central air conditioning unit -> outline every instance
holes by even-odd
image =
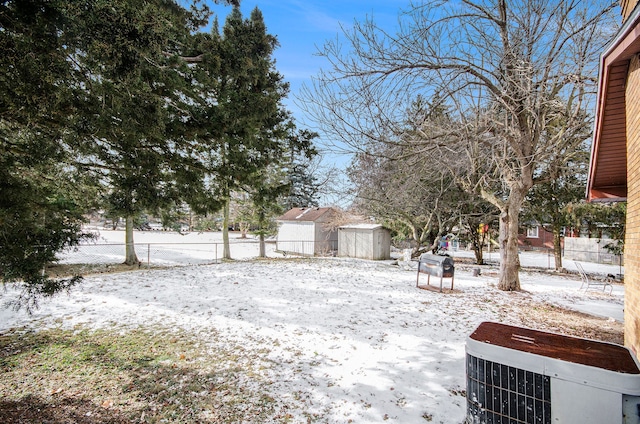
[[[640,424],[640,364],[627,348],[618,345],[484,321],[467,339],[466,347],[467,403],[467,423],[480,424],[552,423],[571,424],[611,424],[615,423]]]

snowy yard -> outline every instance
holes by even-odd
[[[415,270],[409,266],[395,266],[390,263],[336,258],[319,259],[271,259],[88,276],[83,284],[71,293],[42,303],[41,307],[32,317],[4,309],[0,313],[0,332],[13,328],[76,327],[125,329],[156,325],[187,332],[204,345],[222,343],[260,352],[261,358],[273,365],[263,368],[263,377],[274,383],[269,386],[270,396],[287,405],[290,422],[306,422],[311,415],[319,422],[371,423],[389,421],[403,423],[461,423],[465,415],[465,339],[481,321],[487,320],[526,326],[540,323],[530,312],[548,309],[542,302],[558,305],[589,304],[594,311],[623,310],[622,286],[616,285],[613,295],[582,292],[578,279],[539,273],[522,273],[523,293],[504,293],[495,288],[495,275],[473,277],[470,270],[457,269],[454,293],[441,293],[417,289]],[[548,322],[552,330],[565,331],[574,328],[571,313],[562,324]],[[599,325],[604,329],[619,330],[621,323],[603,317]],[[10,290],[3,294],[5,301],[16,294]]]

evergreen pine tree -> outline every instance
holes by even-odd
[[[183,56],[190,51],[193,33],[208,20],[207,7],[188,11],[173,0],[117,0],[106,2],[98,0],[7,0],[0,3],[0,186],[0,270],[3,282],[25,282],[22,303],[33,306],[40,295],[50,295],[79,281],[79,277],[63,280],[50,280],[44,271],[57,252],[77,244],[84,236],[80,230],[83,214],[88,211],[97,197],[98,185],[104,187],[113,207],[125,215],[134,215],[141,210],[196,196],[202,183],[192,137],[187,131],[185,113],[191,97],[187,66],[195,58]],[[222,1],[227,4],[238,4],[236,0]]]
[[[255,194],[270,191],[279,185],[266,184],[263,172],[281,162],[289,147],[286,122],[288,115],[281,102],[288,92],[288,85],[276,70],[272,55],[277,45],[277,38],[267,33],[262,14],[257,8],[252,11],[249,19],[244,19],[236,6],[227,18],[221,32],[215,24],[212,33],[199,39],[199,45],[203,52],[202,60],[194,71],[194,78],[199,88],[199,101],[193,110],[194,124],[202,151],[203,164],[207,170],[206,180],[209,185],[209,195],[213,199],[212,204],[222,200],[224,217],[223,224],[224,258],[230,259],[228,231],[230,194],[234,191],[244,191]],[[271,199],[270,195],[261,195],[260,199]]]
[[[125,218],[126,264],[138,264],[133,241],[134,218],[145,211],[157,212],[161,207],[178,202],[183,194],[180,189],[199,180],[189,173],[195,169],[195,159],[190,154],[191,144],[177,131],[183,128],[179,123],[185,121],[184,104],[190,94],[188,84],[183,75],[188,65],[181,59],[183,46],[190,42],[191,15],[173,2],[120,0],[107,3],[96,3],[84,13],[86,30],[94,35],[86,41],[85,53],[77,58],[78,63],[87,69],[92,84],[87,106],[94,114],[81,123],[91,130],[82,151],[86,168],[96,171],[104,183],[104,199],[110,211]]]
[[[75,102],[80,81],[78,71],[67,59],[67,51],[74,49],[75,43],[71,29],[74,24],[64,12],[67,1],[52,2],[41,0],[5,1],[0,4],[0,124],[0,270],[2,283],[21,283],[22,294],[14,306],[35,307],[39,297],[52,295],[77,283],[81,278],[51,279],[46,272],[46,265],[56,259],[56,253],[79,243],[86,236],[80,230],[89,190],[83,182],[83,177],[74,173],[70,163],[69,128],[78,112]]]
[[[312,144],[312,140],[317,137],[317,134],[306,130],[299,130],[296,134],[291,137],[290,158],[288,165],[288,175],[289,189],[287,194],[282,201],[284,208],[288,210],[295,207],[308,207],[319,206],[317,198],[320,188],[318,181],[311,168],[313,159],[317,156],[317,152]]]

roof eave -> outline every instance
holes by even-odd
[[[612,190],[608,187],[594,187],[595,174],[598,164],[604,121],[604,113],[606,108],[607,94],[610,82],[610,75],[609,71],[612,66],[629,55],[629,48],[633,41],[640,37],[640,2],[611,42],[605,47],[605,51],[600,55],[600,74],[596,104],[596,115],[594,123],[593,139],[590,158],[589,172],[587,181],[586,196],[588,201],[605,201],[609,202],[626,200],[626,184],[617,186]]]

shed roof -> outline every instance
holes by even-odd
[[[625,92],[629,63],[632,56],[640,51],[640,5],[636,7],[616,36],[601,55],[600,62],[600,75],[596,108],[596,115],[587,189],[587,200],[625,200],[627,195],[626,124],[626,96]]]
[[[314,207],[312,208],[294,208],[288,211],[277,219],[279,221],[313,222],[321,220],[322,218],[326,219],[332,214],[336,212],[334,208],[328,207]]]
[[[359,224],[349,224],[338,227],[341,229],[359,229],[372,230],[384,227],[380,224],[366,223],[361,223]]]

